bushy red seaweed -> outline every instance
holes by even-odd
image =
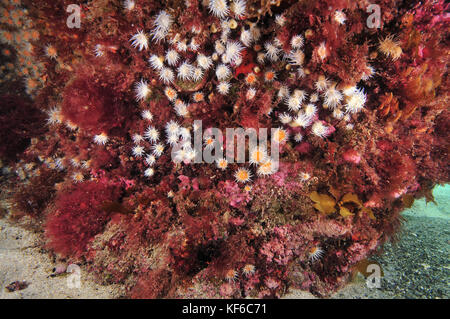
[[[102,231],[106,224],[110,213],[103,207],[107,202],[116,201],[119,195],[119,190],[115,186],[102,182],[91,181],[76,185],[65,190],[59,193],[55,201],[55,207],[53,211],[48,214],[46,224],[46,235],[49,239],[49,246],[63,256],[68,256],[79,257],[87,251],[88,245],[95,235]]]
[[[114,99],[114,93],[111,88],[102,87],[96,83],[94,79],[84,79],[79,78],[67,86],[63,94],[64,100],[62,106],[62,114],[65,118],[86,131],[99,134],[103,132],[108,133],[113,132],[116,128],[121,128],[124,123],[126,111],[124,106],[121,102]]]

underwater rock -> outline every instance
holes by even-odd
[[[13,217],[31,217],[33,225],[44,232],[48,248],[59,257],[85,263],[101,282],[123,284],[132,298],[216,297],[221,298],[280,298],[293,286],[320,296],[328,296],[347,283],[355,266],[360,264],[397,236],[402,222],[401,211],[421,196],[432,202],[433,186],[450,182],[448,87],[448,44],[444,35],[448,32],[448,5],[443,1],[382,1],[379,5],[381,16],[372,16],[366,9],[367,1],[319,1],[193,0],[168,2],[101,0],[90,1],[80,6],[79,27],[73,26],[65,9],[67,0],[0,3],[1,18],[0,57],[5,63],[0,84],[0,165],[10,186],[20,183],[20,187],[11,187]],[[257,147],[251,143],[251,135],[265,136]]]

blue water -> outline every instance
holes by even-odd
[[[416,200],[411,208],[404,211],[403,215],[407,216],[428,217],[436,217],[450,219],[450,185],[448,184],[443,186],[437,185],[433,190],[433,195],[436,203],[430,202],[426,203],[425,199]]]

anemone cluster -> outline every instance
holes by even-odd
[[[448,46],[444,35],[448,28],[445,1],[380,1],[380,28],[370,26],[366,1],[306,1],[196,0],[159,2],[135,0],[91,0],[79,6],[80,28],[68,27],[67,0],[2,1],[0,46],[3,78],[0,84],[0,137],[7,142],[0,145],[2,196],[9,217],[43,230],[47,250],[63,262],[82,263],[104,283],[122,283],[130,297],[280,297],[294,286],[323,297],[343,286],[361,263],[365,263],[386,241],[395,237],[401,225],[400,212],[417,198],[432,200],[433,185],[450,181],[448,158],[449,125],[447,64]],[[246,145],[246,163],[237,163],[232,139],[215,134],[215,129],[225,132],[227,128],[269,130],[269,145]],[[221,150],[226,154],[209,163],[200,159],[204,151]],[[279,152],[277,159],[272,156],[274,146]]]
[[[0,37],[3,44],[1,54],[3,62],[0,69],[1,78],[1,82],[6,82],[23,81],[27,93],[31,95],[42,86],[42,81],[43,65],[33,58],[35,49],[33,43],[39,41],[40,37],[39,31],[35,28],[32,20],[27,15],[28,11],[20,6],[20,1],[12,1],[9,8],[5,6],[1,8],[0,17],[0,22],[4,27],[1,31]],[[42,48],[42,54],[50,58],[54,58],[55,50],[50,44]]]
[[[130,39],[132,47],[149,55],[148,61],[161,85],[165,85],[164,94],[172,105],[176,115],[182,118],[189,118],[190,103],[204,102],[215,91],[221,95],[228,95],[233,84],[233,75],[243,62],[243,51],[250,49],[255,49],[257,63],[244,79],[245,85],[239,88],[245,92],[245,99],[251,101],[263,88],[258,81],[269,84],[277,78],[276,68],[298,83],[306,76],[304,68],[306,49],[304,35],[295,34],[284,45],[278,37],[268,38],[262,43],[259,22],[249,23],[243,18],[246,14],[246,1],[232,1],[228,7],[227,1],[211,1],[208,6],[211,14],[219,19],[220,33],[218,38],[208,50],[206,43],[202,43],[196,38],[202,29],[193,26],[189,36],[185,39],[171,29],[174,18],[163,9],[153,19],[153,28],[149,30],[138,30]],[[336,88],[338,82],[331,82],[321,74],[314,83],[313,90],[303,87],[293,86],[286,82],[280,82],[276,100],[267,112],[267,116],[271,116],[273,112],[277,112],[279,121],[286,129],[280,127],[274,134],[272,141],[276,143],[284,143],[289,139],[289,128],[296,134],[292,137],[296,143],[302,142],[304,134],[312,134],[321,138],[325,138],[336,130],[318,117],[318,107],[329,110],[334,118],[346,122],[345,129],[352,129],[351,115],[357,113],[363,109],[366,102],[366,93],[355,85],[341,85],[342,92]],[[137,158],[142,158],[148,152],[145,162],[149,167],[143,172],[146,177],[154,176],[153,166],[166,148],[160,142],[161,132],[150,124],[144,132],[135,133],[132,138],[135,145],[132,149],[132,155]],[[175,156],[175,161],[189,163],[197,156],[191,141],[191,133],[196,127],[183,127],[175,120],[171,120],[165,124],[166,144],[170,147],[182,142],[182,146]],[[249,163],[259,165],[255,172],[260,176],[269,176],[277,171],[264,148],[249,149]],[[140,79],[134,86],[136,102],[144,101],[152,95],[152,88],[147,79]],[[246,168],[240,167],[234,174],[237,181],[245,183],[251,180],[252,173]],[[182,89],[202,86],[204,79],[208,81],[215,80],[215,88],[211,86],[210,91]],[[346,15],[339,9],[334,14],[335,25],[345,25]],[[324,41],[316,49],[321,62],[329,55]],[[160,45],[165,51],[159,56],[149,48],[151,43]],[[281,14],[274,17],[274,23],[281,27],[286,23],[285,17]],[[368,64],[367,69],[361,78],[367,81],[374,73],[374,69]],[[209,136],[204,136],[205,148],[212,148],[216,142]],[[216,159],[217,168],[227,169],[227,159]],[[142,144],[145,138],[152,144],[149,152]],[[98,144],[105,145],[106,139],[99,139],[97,134],[93,140]],[[149,118],[148,111],[143,111],[143,121],[151,121],[153,117]],[[98,51],[101,44],[96,44],[94,52],[97,57],[103,57]],[[128,2],[123,5],[129,12],[135,8]],[[280,69],[278,61],[284,61],[285,69]]]

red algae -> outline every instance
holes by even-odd
[[[237,1],[224,1],[225,8],[214,1],[128,1],[92,0],[80,7],[80,27],[68,28],[67,0],[23,1],[21,5],[0,5],[2,11],[24,12],[22,19],[12,20],[3,14],[0,23],[8,26],[0,36],[0,60],[5,63],[0,84],[0,164],[10,184],[21,183],[11,191],[13,218],[30,218],[44,233],[47,246],[57,257],[84,264],[102,282],[124,284],[131,298],[280,298],[293,286],[325,298],[346,284],[354,269],[400,232],[402,219],[400,213],[417,198],[432,200],[431,188],[450,181],[448,87],[448,5],[443,1],[380,1],[379,28],[372,26],[366,9],[367,1]],[[259,149],[250,143],[250,128],[262,135],[267,128],[267,144]],[[236,146],[242,136],[246,158],[240,163]],[[229,137],[226,129],[242,129]]]
[[[71,123],[79,127],[87,132],[101,133],[102,132],[109,132],[123,125],[125,118],[125,108],[120,101],[114,101],[113,90],[99,86],[93,79],[77,79],[65,88],[63,95],[63,100],[61,113],[64,118]]]
[[[101,232],[106,223],[110,213],[101,206],[106,202],[115,200],[118,196],[117,188],[106,184],[102,182],[89,181],[74,186],[59,193],[55,201],[55,206],[54,211],[50,212],[46,219],[46,234],[50,239],[49,246],[61,255],[75,258],[79,257],[86,252],[89,241],[93,239],[95,235]]]

